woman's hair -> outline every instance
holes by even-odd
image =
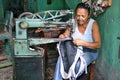
[[[78,8],[82,8],[87,10],[90,15],[90,7],[88,3],[79,3],[76,7],[75,12],[76,12]]]

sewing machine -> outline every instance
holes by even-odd
[[[31,48],[31,46],[39,45],[44,44],[53,43],[58,42],[64,40],[56,37],[49,38],[41,37],[36,37],[33,35],[35,30],[39,28],[43,33],[47,31],[66,29],[64,28],[69,27],[71,29],[73,25],[72,21],[73,17],[73,11],[71,10],[47,10],[49,11],[45,11],[37,13],[32,13],[26,12],[21,14],[16,20],[15,27],[16,29],[14,41],[14,62],[15,60],[14,69],[14,79],[17,80],[43,80],[45,79],[44,74],[45,69],[44,64],[45,64],[44,53],[44,48],[40,47],[37,47],[38,50],[36,52],[35,48]],[[31,32],[32,36],[30,34]],[[70,38],[65,38],[68,39]]]

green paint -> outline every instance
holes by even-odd
[[[29,42],[28,44],[27,40],[14,40],[14,54],[15,56],[19,56],[20,58],[20,56],[25,57],[30,57],[39,56],[43,56],[44,52],[45,51],[40,51],[40,52],[29,50]]]
[[[75,9],[76,5],[81,2],[83,1],[81,0],[65,0],[67,4],[70,9]]]
[[[119,6],[120,2],[119,0],[113,1],[115,0],[112,0],[112,6],[106,9],[106,10],[103,14],[99,15],[96,19],[98,22],[100,29],[101,36],[102,40],[102,46],[100,50],[100,54],[98,59],[97,62],[96,66],[99,72],[104,79],[105,80],[120,80],[120,76],[119,78],[120,72],[120,59],[118,58],[118,54],[120,42],[117,38],[119,35],[120,37],[120,24],[119,20],[120,22],[120,18],[119,14],[120,12],[120,8]]]
[[[47,0],[31,0],[29,1],[28,2],[28,7],[29,11],[34,12],[36,12],[48,10],[58,10],[65,9],[67,5],[65,4],[65,0],[51,0],[51,4],[49,4],[48,5]]]
[[[4,16],[3,11],[3,7],[2,0],[0,0],[0,20],[3,20]]]

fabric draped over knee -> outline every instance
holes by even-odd
[[[83,56],[81,55],[85,55],[83,53],[83,47],[78,47],[73,44],[72,41],[62,41],[64,42],[59,42],[59,45],[58,43],[57,48],[59,53],[60,61],[60,70],[61,76],[65,79],[71,78],[72,77],[77,78],[81,73],[82,75],[83,70],[85,70],[87,74],[87,64]],[[76,65],[78,61],[79,59],[81,61],[80,64],[79,68],[77,72],[75,71]]]

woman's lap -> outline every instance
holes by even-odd
[[[86,61],[87,65],[88,65],[93,62],[93,61],[97,59],[98,53],[92,53],[86,52],[86,54],[85,52],[83,56]],[[59,57],[57,62],[55,71],[54,76],[54,80],[63,80],[60,72],[60,57]],[[80,60],[79,60],[76,65],[75,70],[75,72],[77,72],[80,66]],[[81,75],[80,73],[78,77],[81,76],[84,71],[84,69],[81,73]]]

